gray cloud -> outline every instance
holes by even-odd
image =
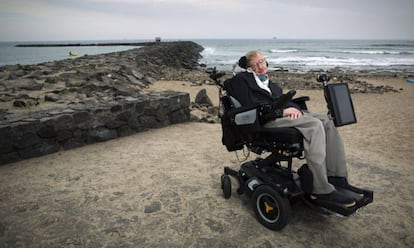
[[[411,26],[414,1],[406,0],[350,0],[346,1],[332,0],[259,0],[254,1],[240,0],[212,0],[208,1],[196,0],[99,0],[73,0],[69,1],[53,0],[1,0],[0,5],[0,40],[72,40],[95,39],[152,39],[155,35],[173,39],[188,38],[270,38],[274,36],[282,38],[325,38],[368,39],[414,39],[414,33]]]

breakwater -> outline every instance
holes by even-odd
[[[40,43],[24,44],[17,44],[16,47],[69,47],[90,46],[145,46],[156,45],[160,43],[158,42],[115,42],[113,43],[50,43],[44,44]]]
[[[81,58],[50,62],[34,65],[17,65],[0,67],[0,164],[7,163],[69,149],[128,135],[151,128],[157,128],[190,120],[190,98],[187,93],[168,91],[153,93],[143,93],[142,89],[163,76],[163,70],[186,69],[196,68],[202,47],[192,42],[165,42],[117,53],[79,57]]]

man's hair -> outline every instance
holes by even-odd
[[[251,64],[250,64],[253,59],[259,55],[262,55],[262,53],[258,51],[254,50],[251,51],[247,52],[249,53],[246,53],[245,57],[246,56],[247,67],[251,67]]]

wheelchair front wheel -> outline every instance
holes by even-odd
[[[289,202],[286,198],[283,197],[271,187],[267,185],[263,185],[258,187],[255,191],[253,195],[253,199],[254,209],[258,219],[260,223],[270,229],[275,230],[280,230],[284,228],[287,224],[289,215],[289,211],[290,207]]]
[[[223,197],[227,199],[231,197],[231,180],[229,176],[225,174],[224,173],[221,177],[221,187],[223,191]]]

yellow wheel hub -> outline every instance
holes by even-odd
[[[267,202],[264,202],[265,208],[265,210],[266,214],[273,210],[273,206],[272,208]]]

